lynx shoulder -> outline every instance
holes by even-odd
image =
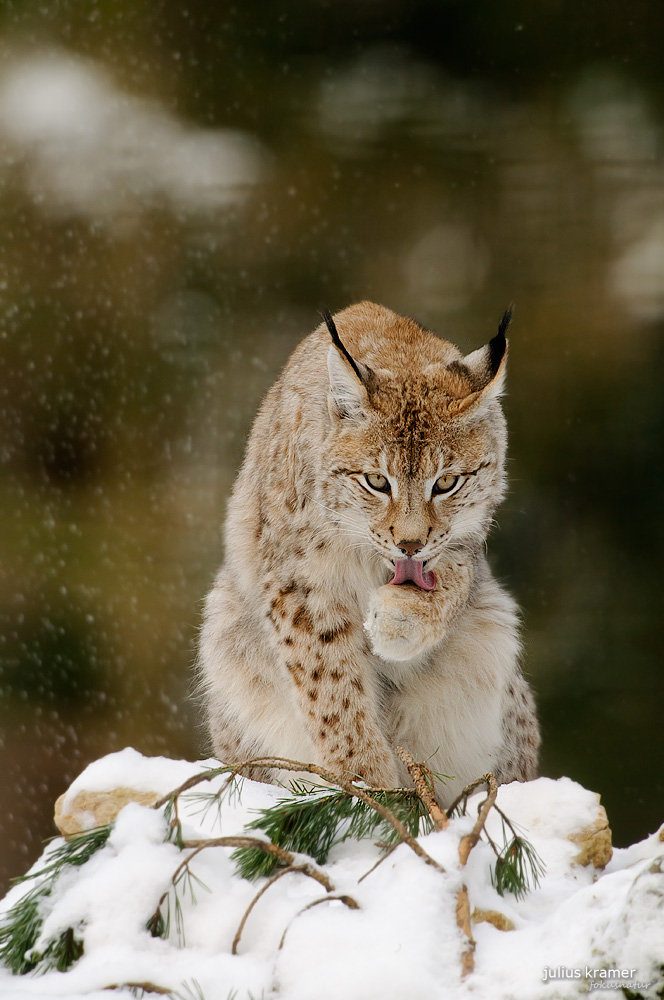
[[[535,777],[539,736],[532,696],[518,666],[517,616],[513,601],[492,577],[483,552],[494,510],[504,494],[506,429],[499,399],[505,377],[507,313],[496,336],[485,346],[464,357],[454,346],[386,308],[364,301],[329,317],[298,346],[258,412],[229,506],[225,532],[226,557],[206,604],[200,643],[199,667],[213,752],[227,763],[264,754],[293,758],[357,774],[374,786],[395,786],[406,779],[393,747],[400,744],[451,780],[436,789],[445,804],[469,781],[490,770],[503,782]]]

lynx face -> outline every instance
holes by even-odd
[[[434,589],[435,579],[431,573],[442,554],[458,546],[483,542],[494,510],[504,493],[505,423],[496,399],[499,392],[498,372],[490,373],[485,356],[475,360],[485,367],[483,386],[473,392],[471,369],[458,362],[428,365],[424,373],[400,380],[391,372],[357,364],[357,373],[333,345],[329,354],[331,431],[321,485],[325,505],[338,513],[342,531],[359,547],[377,552],[388,569],[396,570],[394,583],[412,582],[424,590]],[[459,374],[466,376],[466,384],[459,385]]]

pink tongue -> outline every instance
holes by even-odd
[[[416,560],[409,557],[408,558],[396,560],[395,567],[395,573],[393,579],[389,581],[389,584],[399,585],[408,582],[412,582],[422,589],[427,591],[434,590],[436,583],[435,573],[432,571],[423,572],[423,564],[421,560]]]

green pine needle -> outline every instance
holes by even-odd
[[[0,961],[15,974],[23,974],[35,968],[36,962],[29,957],[39,936],[43,922],[41,902],[50,894],[51,888],[39,886],[32,890],[7,912],[4,925],[0,929]]]
[[[34,949],[43,925],[43,902],[50,896],[59,877],[70,866],[79,867],[85,863],[106,844],[111,830],[111,825],[83,833],[54,847],[49,854],[45,867],[13,880],[16,885],[35,878],[41,880],[6,913],[0,931],[0,962],[6,966],[15,974],[23,974],[39,967],[45,969],[54,968],[64,972],[83,954],[83,944],[77,937],[73,928],[68,928],[56,939],[48,943],[44,952],[35,954]]]
[[[183,845],[182,824],[176,810],[176,805],[177,793],[171,796],[164,809],[164,815],[167,825],[168,830],[167,839],[174,844],[181,850]]]
[[[179,990],[170,992],[171,1000],[205,1000],[205,994],[198,980],[194,978],[189,980],[183,981]],[[232,996],[236,994],[234,990],[233,994],[229,994],[229,1000],[232,1000]]]
[[[105,845],[112,829],[112,825],[106,825],[76,835],[53,848],[48,858],[48,864],[36,872],[32,872],[14,879],[12,883],[16,884],[50,875],[58,876],[66,865],[70,865],[78,867],[84,864],[99,850]]]
[[[492,873],[492,884],[500,895],[504,896],[506,892],[511,892],[518,900],[534,888],[538,887],[545,870],[543,863],[532,845],[525,838],[515,835],[506,845],[504,849],[498,857]]]
[[[34,947],[40,935],[43,924],[42,903],[51,893],[52,888],[49,884],[36,887],[21,900],[7,914],[8,921],[0,930],[0,961],[8,967],[15,974],[24,974],[38,968],[43,972],[53,969],[64,972],[83,954],[83,944],[71,927],[62,932],[59,937],[50,941],[43,952],[35,952]]]
[[[256,819],[249,824],[247,829],[261,831],[275,844],[294,853],[307,855],[321,865],[325,862],[332,847],[348,838],[362,839],[378,835],[387,846],[398,843],[400,838],[395,828],[370,806],[342,791],[322,792],[318,789],[294,785],[296,797],[281,800],[271,807],[260,811]],[[387,791],[371,791],[371,797],[392,811],[414,837],[423,825],[423,832],[430,832],[432,825],[425,807],[412,790],[391,790]],[[244,848],[235,851],[232,857],[241,876],[251,880],[271,875],[280,862],[275,857],[256,849]]]
[[[167,936],[166,931],[166,923],[160,907],[159,907],[146,923],[146,928],[153,937],[165,938]]]
[[[42,972],[54,969],[63,973],[82,956],[84,950],[83,943],[75,934],[74,930],[70,927],[63,931],[59,937],[51,942],[43,953],[34,956],[35,966],[39,966]]]

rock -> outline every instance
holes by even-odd
[[[56,826],[63,835],[68,838],[89,830],[112,823],[120,812],[128,803],[133,802],[148,806],[154,805],[161,797],[156,791],[141,791],[127,787],[118,787],[113,789],[98,791],[82,791],[76,794],[71,801],[67,803],[68,793],[64,793],[56,800],[54,820]]]
[[[612,849],[611,834],[605,809],[600,805],[598,795],[598,814],[594,823],[580,831],[570,834],[568,839],[579,846],[580,850],[573,860],[577,864],[584,866],[592,865],[598,869],[604,868],[612,858]]]
[[[501,931],[511,931],[515,929],[515,925],[511,919],[498,911],[475,908],[472,914],[473,923],[488,922]]]

